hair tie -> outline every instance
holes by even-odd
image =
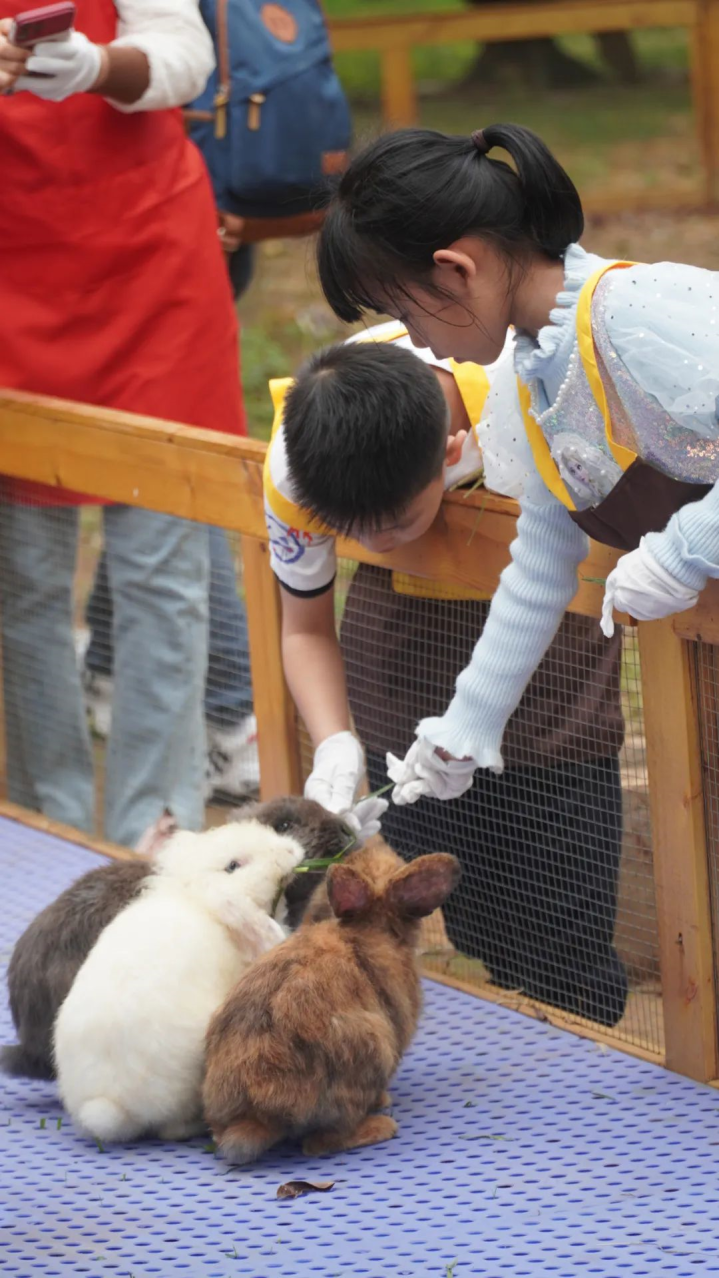
[[[479,129],[471,132],[471,140],[479,155],[486,155],[491,148],[491,144],[486,140],[483,129]]]

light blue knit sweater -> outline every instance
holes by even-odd
[[[443,717],[422,720],[418,732],[457,758],[472,756],[480,766],[502,771],[501,744],[505,726],[548,647],[577,588],[577,568],[586,555],[589,544],[562,504],[549,494],[530,462],[510,564],[502,574],[485,627],[468,667],[458,677],[455,695]],[[612,273],[612,306],[607,308],[607,329],[613,345],[632,377],[679,423],[694,432],[698,443],[719,438],[719,275],[672,263]],[[575,340],[576,305],[581,286],[603,261],[573,245],[565,258],[565,289],[559,296],[549,324],[535,339],[521,332],[517,337],[516,370],[524,382],[534,381],[549,408],[566,376]],[[646,538],[652,554],[667,571],[690,588],[702,589],[710,577],[719,577],[719,484],[704,499],[681,509],[663,530]]]

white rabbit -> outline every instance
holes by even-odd
[[[130,1140],[148,1132],[169,1140],[186,1138],[202,1130],[201,1097],[205,1034],[211,1017],[252,961],[286,938],[286,931],[270,916],[279,888],[306,854],[300,842],[254,820],[231,824],[199,834],[179,832],[158,853],[155,868],[137,898],[105,928],[83,964],[57,1017],[54,1046],[60,1096],[78,1129],[101,1141]]]

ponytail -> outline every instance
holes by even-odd
[[[529,244],[552,258],[562,258],[569,244],[579,241],[584,229],[584,220],[580,197],[572,181],[541,139],[531,131],[520,126],[497,124],[482,131],[488,149],[502,148],[510,155],[516,168],[523,201],[522,230]],[[490,171],[498,162],[489,160]]]
[[[533,132],[520,126],[497,124],[466,136],[449,136],[433,130],[409,129],[387,134],[372,143],[354,159],[342,177],[328,210],[318,244],[318,268],[324,293],[335,314],[347,321],[356,321],[365,310],[383,311],[389,298],[405,294],[410,283],[425,283],[432,272],[434,253],[467,235],[491,240],[509,259],[527,251],[561,260],[568,246],[582,236],[584,221],[580,198],[573,183],[543,142]],[[508,153],[515,167],[487,153],[497,147]]]

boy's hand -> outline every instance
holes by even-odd
[[[342,731],[324,739],[315,751],[313,769],[305,784],[304,793],[305,797],[316,801],[333,813],[345,813],[353,808],[356,790],[364,774],[365,766],[363,750],[357,738],[349,731]]]
[[[360,845],[381,831],[381,819],[389,807],[389,801],[375,796],[359,800],[350,812],[343,815],[343,821],[353,830]]]
[[[418,737],[403,760],[387,753],[387,773],[395,783],[392,795],[393,802],[399,806],[416,802],[422,795],[445,800],[457,798],[472,786],[477,765],[473,759],[456,760],[439,751],[429,742],[422,737]]]
[[[614,632],[613,610],[626,613],[634,619],[645,621],[659,619],[693,607],[698,599],[698,592],[684,585],[663,568],[654,557],[642,539],[637,549],[622,556],[614,569],[607,578],[600,625],[605,637],[610,638]]]

